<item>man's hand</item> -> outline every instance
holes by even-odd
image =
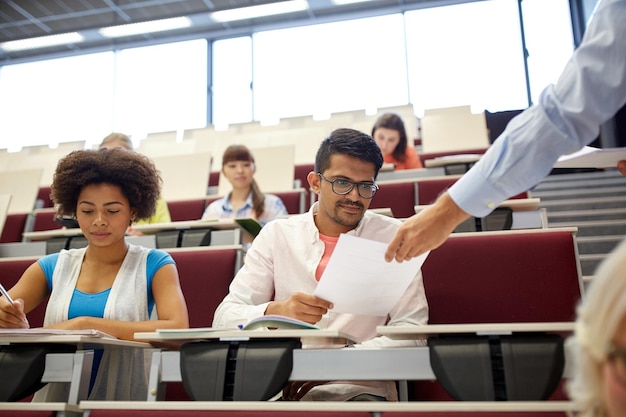
[[[332,303],[312,295],[296,292],[289,299],[282,301],[275,301],[269,304],[264,314],[276,314],[294,318],[311,324],[315,324],[319,322],[324,314],[333,307]]]
[[[399,262],[412,259],[429,250],[435,249],[443,243],[459,224],[471,216],[460,209],[448,194],[444,193],[435,203],[406,220],[397,231],[386,252],[385,256],[386,262],[391,262],[394,258]]]
[[[622,160],[618,162],[617,167],[622,176],[626,176],[626,160]]]

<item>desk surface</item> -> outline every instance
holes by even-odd
[[[133,227],[134,230],[144,233],[154,233],[165,230],[183,230],[201,228],[209,228],[219,230],[228,230],[240,228],[242,227],[233,219],[213,219],[211,220],[195,220],[163,223],[159,223],[135,225]]]
[[[539,209],[539,205],[541,201],[540,198],[522,198],[520,199],[511,199],[503,201],[498,207],[506,207],[511,208],[513,212],[524,211],[536,211]],[[430,206],[431,205],[415,205],[414,209],[416,213]]]
[[[79,407],[80,406],[59,402],[0,402],[0,411],[54,411],[61,412],[82,413],[84,410]]]
[[[441,167],[449,165],[464,164],[469,164],[474,163],[478,161],[482,155],[478,154],[466,154],[462,155],[452,155],[430,159],[425,160],[424,163],[425,167],[430,168],[437,167]]]
[[[220,230],[228,230],[242,228],[234,219],[215,219],[213,220],[197,220],[148,224],[134,225],[133,229],[140,232],[149,234],[164,230],[183,230],[199,228],[210,228]],[[81,228],[73,228],[69,229],[60,229],[32,232],[27,232],[23,233],[23,237],[33,240],[43,240],[56,237],[66,237],[82,235]]]
[[[16,333],[11,333],[7,331],[0,332],[0,344],[33,343],[65,343],[81,345],[103,346],[122,347],[141,347],[148,348],[152,347],[149,343],[124,340],[109,337],[95,336],[68,332],[51,334],[41,329],[33,329],[32,333],[27,330]]]
[[[418,326],[377,326],[377,332],[382,335],[395,339],[421,339],[428,336],[433,336],[445,334],[465,334],[488,335],[505,335],[515,333],[544,332],[553,333],[570,333],[574,331],[575,326],[575,322],[548,322],[538,323],[487,323],[465,324],[449,324]]]
[[[323,344],[333,344],[344,345],[351,342],[359,342],[353,337],[337,330],[324,329],[314,330],[287,329],[265,330],[221,330],[201,329],[177,329],[167,330],[160,332],[138,332],[134,335],[136,339],[152,342],[178,342],[183,343],[188,341],[212,339],[246,341],[252,339],[293,338],[300,338],[304,344],[310,345]]]
[[[502,401],[495,402],[483,401],[478,402],[470,401],[396,402],[343,402],[321,401],[301,402],[279,401],[214,401],[210,402],[200,401],[148,401],[144,402],[136,401],[81,401],[79,406],[83,409],[152,410],[233,410],[280,411],[369,411],[373,412],[414,411],[445,411],[466,412],[470,411],[487,412],[538,412],[542,411],[551,412],[572,412],[578,410],[572,402],[566,401]]]

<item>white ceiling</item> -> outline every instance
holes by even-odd
[[[0,42],[78,31],[87,39],[81,43],[22,51],[6,52],[0,49],[0,65],[97,51],[110,50],[121,47],[136,46],[202,37],[210,39],[244,35],[256,30],[303,25],[400,12],[413,9],[468,2],[468,0],[374,0],[343,6],[334,5],[330,0],[308,0],[310,9],[306,11],[226,23],[216,23],[209,18],[209,12],[274,2],[272,1],[242,0],[0,0]],[[109,39],[98,35],[97,28],[187,15],[193,23],[192,27],[172,31],[131,36],[125,38]]]

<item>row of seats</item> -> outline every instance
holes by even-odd
[[[31,213],[8,214],[4,228],[0,237],[0,243],[6,243],[21,242],[23,239],[22,232],[35,232],[58,229],[62,227],[54,219],[56,214],[54,208],[36,209]],[[172,221],[184,221],[199,220],[202,216],[207,205],[219,198],[215,196],[190,200],[178,201],[168,201],[168,206]],[[306,209],[308,200],[306,191],[301,188],[295,190],[274,193],[282,199],[289,214],[294,214],[303,213]]]
[[[386,180],[378,182],[380,188],[369,207],[373,209],[390,209],[395,218],[407,218],[414,214],[416,205],[424,205],[433,203],[439,195],[457,181],[460,176],[443,176],[396,180]],[[54,230],[60,227],[54,220],[55,214],[53,208],[47,208],[28,213],[8,215],[3,232],[0,236],[0,243],[18,242],[22,241],[22,233],[32,231]],[[305,212],[317,196],[308,189],[306,174],[311,171],[313,167],[307,167],[299,171],[295,171],[304,178],[300,178],[302,184],[307,183],[307,188],[302,187],[294,190],[274,193],[283,200],[289,214],[296,214]],[[207,205],[220,197],[210,196],[190,200],[168,201],[172,221],[187,221],[200,219]],[[40,200],[49,197],[49,189],[42,187],[39,196]],[[513,198],[526,198],[528,193],[523,192]],[[51,205],[50,201],[46,205]]]
[[[469,233],[460,233],[452,236],[439,248],[431,252],[422,269],[425,288],[429,304],[429,324],[483,323],[566,322],[574,321],[576,306],[584,292],[576,248],[575,229],[539,229],[534,230]],[[227,293],[229,284],[241,264],[241,247],[175,248],[169,251],[177,263],[183,291],[188,305],[192,327],[206,327],[211,325],[214,309]],[[408,398],[415,400],[451,400],[450,395],[445,392],[437,381],[412,381]],[[0,259],[0,273],[6,286],[11,287],[34,259],[7,259]],[[41,325],[43,318],[43,305],[28,314],[32,326]],[[563,399],[565,394],[558,389],[551,399]]]

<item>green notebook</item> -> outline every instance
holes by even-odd
[[[234,220],[247,232],[252,236],[256,237],[261,230],[262,226],[256,219],[250,218],[238,218]]]

